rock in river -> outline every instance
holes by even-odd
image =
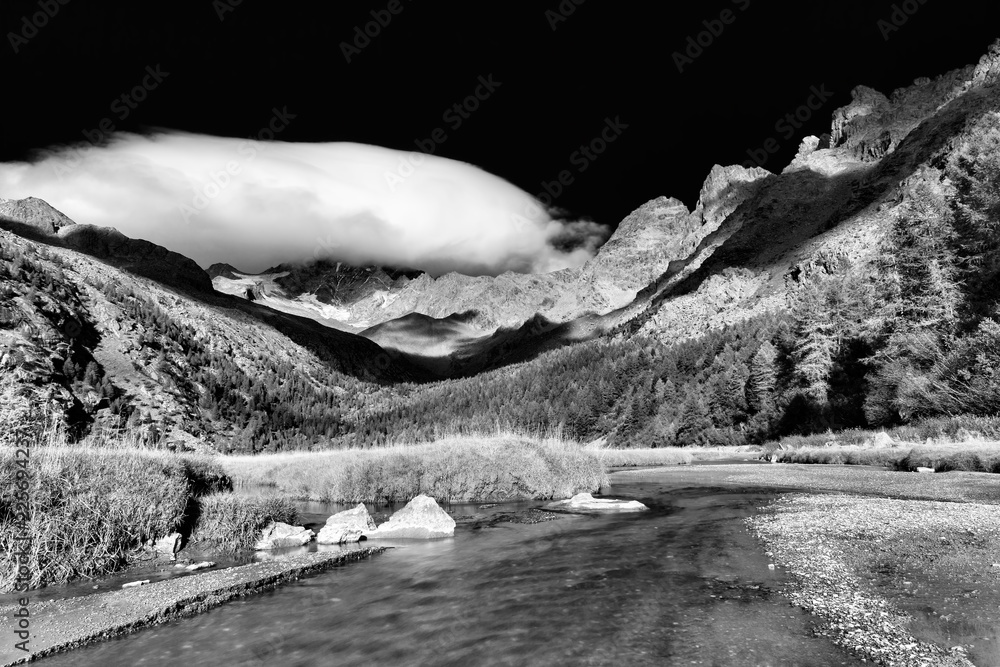
[[[555,510],[569,512],[630,512],[648,510],[646,506],[640,502],[633,500],[629,501],[613,499],[596,499],[589,493],[580,493],[569,499],[550,503],[544,507],[549,510]]]
[[[404,538],[423,539],[454,536],[456,521],[439,507],[434,499],[422,494],[412,500],[401,510],[392,515],[388,521],[380,525],[375,531],[365,534],[368,539],[385,539]]]
[[[358,542],[363,536],[373,532],[376,528],[375,522],[363,504],[359,503],[355,508],[340,512],[329,517],[317,536],[317,543],[324,544],[336,544]]]
[[[255,546],[255,550],[266,550],[284,547],[292,547],[304,545],[311,541],[314,536],[313,531],[300,526],[293,526],[280,522],[271,522],[263,531],[260,539]]]

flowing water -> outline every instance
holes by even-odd
[[[42,667],[93,665],[153,665],[195,667],[201,665],[734,665],[855,665],[861,663],[827,641],[811,634],[812,619],[772,591],[784,581],[782,571],[769,569],[767,557],[740,520],[773,497],[773,493],[658,482],[622,483],[603,489],[603,495],[641,500],[651,508],[650,512],[599,516],[569,515],[535,524],[482,522],[488,514],[522,511],[542,503],[506,504],[490,508],[453,506],[456,514],[477,515],[478,521],[461,519],[454,538],[398,545],[381,555],[287,585],[269,593],[226,604],[207,613],[41,660]],[[320,522],[336,508],[311,505],[307,517]]]

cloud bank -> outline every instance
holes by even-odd
[[[449,271],[494,275],[507,271],[541,273],[579,265],[589,259],[606,236],[605,228],[590,222],[570,222],[554,219],[535,198],[506,181],[469,164],[435,156],[351,143],[307,143],[269,142],[172,132],[148,136],[118,134],[105,146],[66,147],[47,150],[30,163],[0,163],[0,198],[35,196],[45,200],[79,223],[113,226],[128,236],[147,239],[189,256],[204,267],[221,261],[255,273],[280,263],[329,258],[357,264],[376,264],[418,268],[436,275]]]

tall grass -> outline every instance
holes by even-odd
[[[581,491],[597,491],[607,480],[602,460],[576,443],[554,438],[543,438],[511,434],[485,436],[454,436],[432,443],[388,446],[383,448],[338,450],[322,452],[220,457],[221,464],[237,485],[269,485],[296,498],[341,502],[369,502],[379,504],[408,500],[423,493],[442,501],[500,501],[518,499],[547,499],[570,496]]]
[[[199,493],[224,488],[228,481],[220,467],[205,459],[180,457],[162,451],[118,448],[47,446],[30,448],[26,494],[31,503],[26,525],[30,541],[15,541],[15,535],[23,532],[15,513],[15,449],[8,447],[0,448],[0,549],[9,564],[27,544],[21,563],[27,565],[32,588],[115,570],[131,561],[147,541],[181,529],[190,516],[192,499]],[[0,572],[0,590],[12,587],[16,569],[9,567]]]
[[[231,493],[215,493],[200,499],[198,506],[198,515],[191,541],[206,544],[227,552],[245,551],[251,549],[260,536],[263,529],[273,521],[294,524],[298,518],[298,512],[291,500],[285,497],[248,497]]]
[[[895,470],[914,471],[919,467],[932,468],[939,473],[953,470],[1000,473],[1000,418],[959,416],[933,419],[910,425],[900,426],[880,432],[857,429],[804,436],[790,436],[764,446],[771,459],[777,462],[862,465],[881,465]]]

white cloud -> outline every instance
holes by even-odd
[[[590,223],[554,221],[537,200],[515,186],[472,165],[439,157],[352,143],[311,144],[255,141],[172,132],[148,136],[121,134],[105,147],[67,147],[49,150],[31,163],[0,163],[0,197],[39,196],[79,223],[113,226],[129,236],[151,240],[195,259],[202,266],[225,261],[246,271],[258,271],[278,263],[328,257],[359,264],[372,263],[420,268],[437,274],[452,270],[477,274],[507,271],[546,272],[584,263],[604,237],[600,228]]]

